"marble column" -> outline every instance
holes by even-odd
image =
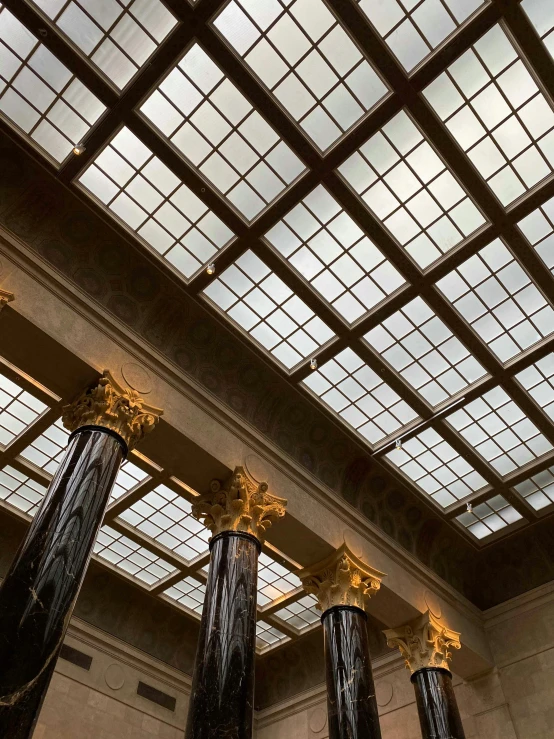
[[[389,646],[399,648],[411,673],[411,681],[414,686],[421,729],[423,739],[466,739],[463,728],[452,684],[452,675],[449,669],[450,647],[461,649],[460,634],[447,628],[428,610],[412,622],[398,629],[391,629],[384,632]]]
[[[0,588],[0,738],[27,739],[32,736],[44,696],[47,690],[73,609],[120,464],[130,448],[157,424],[161,411],[146,405],[134,390],[121,388],[106,370],[98,382],[63,411],[63,424],[71,431],[66,452],[30,527]]]
[[[327,559],[298,573],[306,591],[316,596],[322,615],[326,670],[329,739],[381,739],[378,714],[368,641],[366,607],[371,596],[378,591],[384,574],[366,565],[351,552],[345,544]]]
[[[258,557],[268,527],[285,514],[286,500],[269,495],[267,483],[258,484],[248,478],[243,468],[237,467],[228,482],[223,486],[217,481],[213,482],[209,493],[203,495],[193,503],[192,513],[213,533],[210,543],[211,558],[198,643],[185,738],[190,739],[248,739],[252,738],[255,646],[256,642],[256,606]]]

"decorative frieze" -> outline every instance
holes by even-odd
[[[460,634],[451,630],[442,624],[431,612],[427,611],[409,623],[397,629],[391,629],[384,631],[388,646],[392,648],[398,647],[405,660],[407,668],[413,673],[424,668],[443,668],[449,670],[449,661],[451,657],[450,648],[461,649]]]

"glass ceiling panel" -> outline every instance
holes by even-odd
[[[189,561],[208,551],[208,541],[211,533],[191,514],[191,503],[172,491],[165,485],[161,484],[127,509],[121,513],[117,520],[122,520],[185,560]]]
[[[282,596],[295,590],[301,586],[301,583],[297,576],[262,552],[259,557],[258,574],[258,606],[262,607]]]
[[[39,484],[10,466],[6,466],[5,468],[0,470],[0,499],[22,511],[30,516],[34,516],[46,492],[47,488],[43,485]]]
[[[145,64],[177,22],[160,0],[73,0],[30,0],[70,41],[77,49],[101,71],[109,82],[121,90]]]
[[[427,429],[416,436],[402,443],[402,448],[393,450],[385,455],[387,460],[396,467],[439,505],[445,508],[486,487],[487,481],[433,429]]]
[[[554,112],[549,101],[541,92],[515,48],[501,27],[496,25],[425,89],[424,94],[448,129],[503,205],[507,206],[553,172],[554,161]]]
[[[447,417],[448,423],[460,433],[472,448],[503,477],[539,458],[553,449],[551,444],[502,388],[497,387],[458,410]]]
[[[341,352],[307,377],[302,384],[313,392],[318,399],[372,445],[384,439],[418,418],[414,410],[386,383],[349,348]]]
[[[108,526],[103,526],[99,532],[93,550],[95,555],[151,587],[167,576],[177,571],[174,567],[145,548]]]
[[[474,507],[472,512],[466,512],[456,517],[456,520],[474,536],[478,539],[482,539],[522,519],[522,517],[500,494],[491,499]]]
[[[554,352],[553,352],[524,370],[515,375],[518,381],[531,396],[540,408],[554,421]]]
[[[349,324],[366,315],[373,308],[406,283],[402,276],[323,186],[319,185],[266,234],[265,238],[286,261],[293,267],[300,277],[308,282],[340,315]]]
[[[324,151],[339,139],[388,93],[386,86],[322,0],[232,0],[214,20],[215,26],[225,39],[320,150]]]
[[[465,21],[478,9],[483,8],[487,3],[483,0],[399,0],[356,0],[362,10],[406,70],[410,72],[448,38],[452,36]]]
[[[234,239],[232,231],[137,138],[128,128],[123,127],[87,168],[78,180],[84,189],[108,209],[111,214],[130,228],[132,232],[155,251],[162,259],[170,264],[188,281],[213,259],[217,253]]]
[[[521,6],[526,13],[545,45],[553,58],[554,56],[554,5],[551,0],[523,0]]]
[[[496,239],[462,264],[437,283],[438,288],[479,336],[502,362],[507,362],[554,332],[554,310],[513,255],[500,240]]]
[[[80,142],[105,110],[104,105],[42,44],[0,3],[0,113],[14,126],[18,132],[36,144],[59,165],[70,153],[74,145]]]
[[[527,480],[519,484],[514,486],[514,490],[518,492],[534,510],[538,511],[554,503],[554,466],[553,466],[534,475]]]
[[[321,612],[316,609],[317,599],[310,595],[307,595],[299,600],[275,612],[275,615],[290,626],[295,628],[302,632],[320,622]]]
[[[167,597],[186,607],[200,616],[203,608],[206,586],[193,578],[188,576],[182,580],[165,590],[163,594]]]
[[[142,105],[140,110],[146,117],[204,176],[249,222],[279,196],[306,168],[284,141],[255,109],[196,42]]]
[[[445,253],[463,241],[486,222],[475,204],[405,111],[401,111],[338,168],[341,175],[422,270],[434,263]]]
[[[256,647],[260,650],[270,647],[276,646],[280,643],[288,640],[288,637],[275,627],[262,620],[259,620],[256,625]]]
[[[6,446],[33,424],[42,413],[47,410],[47,406],[42,402],[0,373],[0,446]]]
[[[487,375],[483,367],[428,305],[419,296],[366,334],[364,339],[374,350],[383,359],[433,407],[459,394],[472,384]]]
[[[550,270],[554,273],[554,198],[552,198],[535,210],[528,216],[517,224],[520,229]]]
[[[205,289],[202,294],[231,321],[247,333],[247,335],[287,370],[291,370],[306,358],[312,355],[336,336],[320,318],[271,271],[252,251],[248,250]]]

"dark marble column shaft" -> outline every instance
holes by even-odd
[[[88,563],[116,475],[125,452],[124,442],[116,433],[98,427],[81,427],[71,436],[65,456],[0,588],[0,737],[8,739],[27,739],[32,736],[39,713]]]
[[[413,673],[411,680],[414,686],[419,717],[423,739],[465,739],[464,732],[452,684],[451,673],[443,668],[423,668]]]
[[[256,622],[257,571],[260,544],[254,536],[237,532],[223,532],[213,538],[211,544],[211,558],[197,651],[185,739],[250,739],[252,735]]]
[[[322,617],[324,632],[329,733],[329,739],[381,739],[381,734],[370,657],[366,613],[357,607],[343,606],[334,606],[325,612]]]

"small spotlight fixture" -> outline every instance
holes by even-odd
[[[73,153],[78,156],[82,154],[86,151],[86,147],[83,143],[79,143],[73,147]]]
[[[309,365],[311,370],[316,370],[318,366],[318,363],[316,358],[312,358],[310,361],[310,365]]]
[[[402,443],[401,439],[397,439],[395,442],[395,448],[398,450],[402,450]]]
[[[214,263],[210,263],[207,267],[206,271],[208,275],[213,275],[215,272],[215,265]]]
[[[473,512],[473,508],[472,503],[468,502],[467,505],[467,511],[468,513],[472,513]]]

